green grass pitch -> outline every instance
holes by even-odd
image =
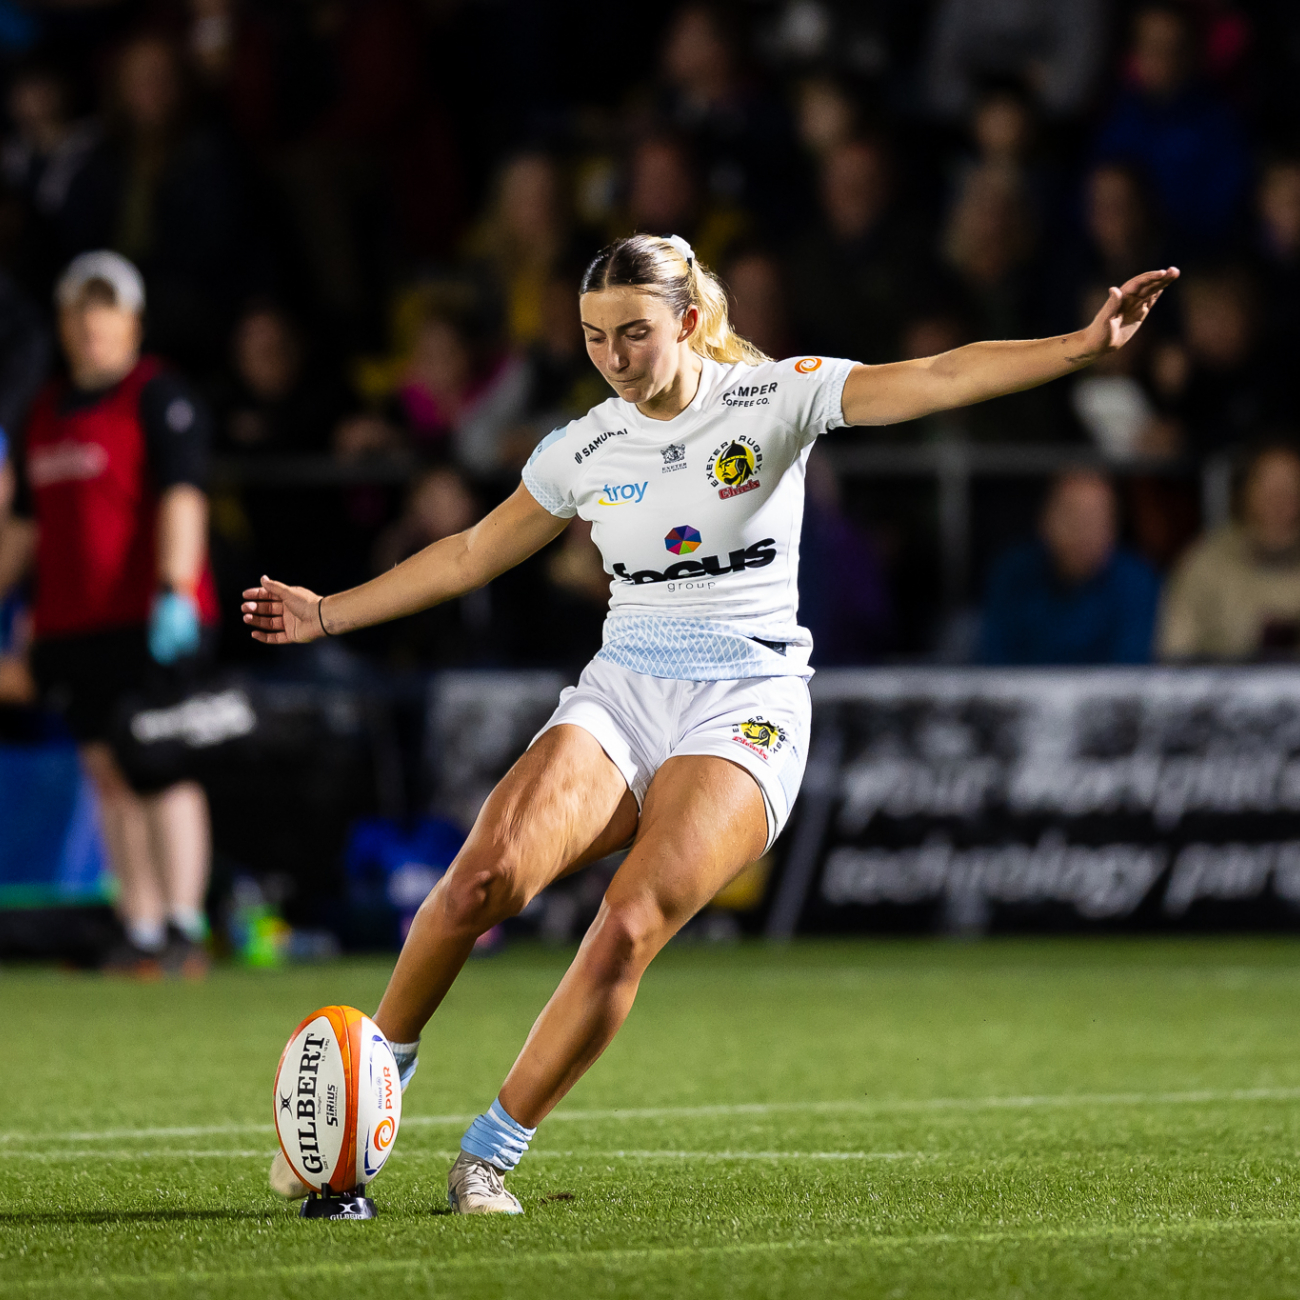
[[[0,972],[4,1075],[0,1106],[0,1297],[300,1297],[338,1287],[353,1295],[549,1297],[1062,1297],[1300,1297],[1300,943],[1283,940],[1092,941],[816,944],[670,950],[651,968],[630,1021],[612,1048],[545,1126],[512,1183],[527,1211],[521,1219],[460,1219],[445,1214],[445,1173],[467,1118],[489,1102],[568,954],[524,948],[471,964],[428,1032],[394,1156],[373,1190],[382,1217],[371,1223],[302,1222],[267,1190],[272,1074],[284,1039],[306,1011],[329,1001],[374,1008],[389,963],[362,961],[268,973],[220,971],[204,986],[143,986],[13,967]]]

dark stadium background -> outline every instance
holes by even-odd
[[[603,396],[582,349],[574,300],[582,265],[605,241],[636,229],[683,234],[732,289],[737,326],[767,350],[887,362],[986,337],[1031,337],[1079,327],[1107,287],[1142,269],[1178,263],[1186,277],[1107,372],[888,431],[839,430],[811,464],[800,599],[820,672],[818,775],[771,862],[695,927],[700,938],[763,930],[1293,924],[1290,845],[1300,608],[1282,610],[1248,652],[1194,651],[1216,668],[1161,668],[1158,632],[1123,672],[1084,649],[1042,660],[982,678],[972,664],[995,662],[982,606],[999,558],[1034,539],[1045,486],[1070,466],[1097,468],[1114,484],[1123,550],[1167,586],[1199,539],[1228,524],[1244,457],[1300,428],[1300,9],[1289,3],[972,0],[633,6],[445,0],[194,0],[190,3],[0,3],[0,405],[21,438],[21,396],[49,370],[50,288],[61,265],[84,248],[115,247],[140,264],[149,287],[148,346],[180,368],[215,411],[211,548],[226,615],[210,694],[237,692],[257,726],[209,747],[177,741],[162,760],[201,774],[213,801],[217,854],[210,910],[219,940],[254,961],[392,944],[484,794],[598,644],[606,581],[581,525],[487,591],[399,624],[288,653],[253,645],[237,620],[238,592],[264,572],[326,592],[355,583],[478,517],[510,491],[536,440]],[[68,858],[79,811],[72,755],[56,723],[32,704],[19,608],[0,620],[0,953],[91,953],[105,909],[93,857]],[[1120,791],[1083,807],[1015,804],[1015,774],[1060,729],[1047,705],[1069,693],[1071,755]],[[1030,861],[913,878],[911,859],[873,860],[817,892],[828,852],[907,852],[938,834],[959,849],[1049,844]],[[1114,870],[1107,845],[1154,844],[1162,856],[1130,909],[1099,914],[1077,872]],[[599,899],[600,873],[565,886],[518,927],[570,939]],[[856,781],[892,781],[865,827],[840,814],[842,766]],[[985,779],[985,803],[944,802],[943,788]],[[1066,866],[1052,834],[1098,853]],[[1171,825],[1158,791],[1182,781],[1178,818]],[[1260,775],[1251,788],[1223,793],[1248,758]],[[1217,851],[1259,841],[1249,862]],[[851,673],[886,664],[903,677]]]

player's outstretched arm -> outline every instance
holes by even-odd
[[[383,574],[355,588],[323,598],[308,589],[289,586],[263,576],[261,585],[243,592],[242,615],[254,638],[268,644],[304,643],[408,615],[455,598],[477,588],[526,559],[557,536],[569,521],[550,514],[522,487],[470,529],[434,543]]]
[[[1087,328],[1049,339],[978,342],[932,357],[881,365],[855,367],[846,381],[841,402],[846,423],[852,425],[883,425],[909,420],[1034,387],[1087,366],[1106,353],[1124,346],[1138,329],[1161,294],[1180,275],[1177,267],[1140,274],[1119,288],[1111,287],[1107,300]]]

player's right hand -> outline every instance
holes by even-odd
[[[263,575],[260,587],[244,590],[241,610],[244,623],[250,626],[252,638],[267,644],[280,645],[311,642],[324,635],[318,620],[319,597],[308,589],[285,585]]]

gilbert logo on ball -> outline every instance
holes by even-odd
[[[284,1049],[275,1078],[275,1122],[282,1152],[296,1175],[310,1188],[341,1193],[368,1184],[380,1171],[392,1149],[400,1123],[401,1095],[398,1069],[389,1043],[373,1021],[353,1007],[328,1006],[315,1011],[298,1026]]]

